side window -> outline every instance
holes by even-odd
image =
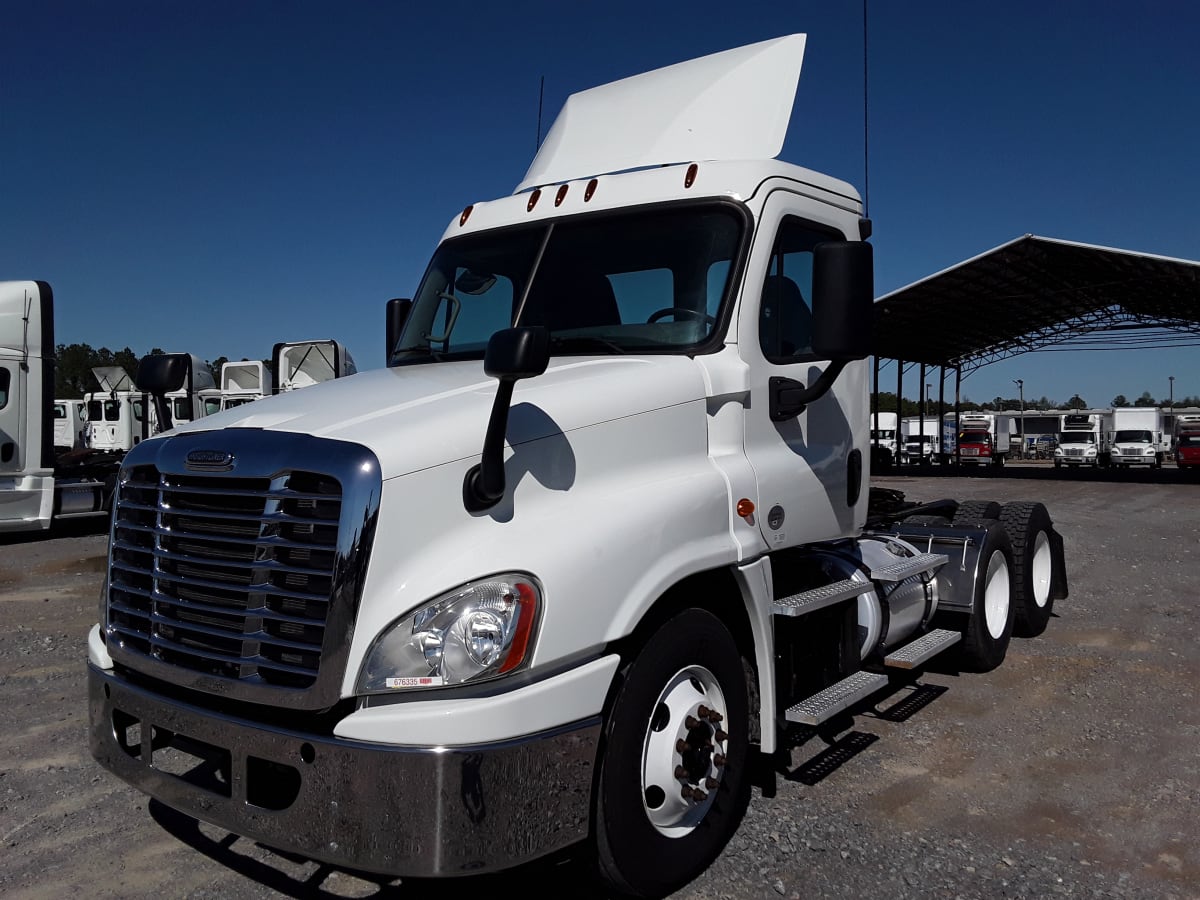
[[[461,305],[454,323],[449,318],[455,314],[453,304],[448,301],[443,302],[431,330],[435,335],[446,331],[448,325],[454,324],[450,350],[467,345],[485,346],[493,333],[510,327],[513,310],[514,292],[512,281],[504,276],[481,276],[467,269],[458,268],[452,287],[448,289]]]
[[[67,409],[65,404],[54,404],[54,419],[67,419]],[[0,375],[0,382],[4,381],[7,371]],[[0,409],[4,406],[3,400],[0,400]]]
[[[97,400],[89,400],[87,403],[87,420],[98,422],[103,420],[102,405],[101,401]]]
[[[782,364],[812,358],[812,317],[811,300],[813,248],[819,243],[841,237],[835,233],[790,217],[782,221],[773,249],[760,303],[759,332],[761,349],[768,360]]]
[[[104,420],[107,421],[115,422],[120,420],[120,411],[118,401],[113,399],[104,400]]]
[[[11,373],[9,369],[5,368],[0,368],[0,410],[7,406],[11,383]]]

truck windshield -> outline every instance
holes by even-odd
[[[1065,432],[1060,435],[1060,443],[1065,444],[1096,443],[1096,438],[1093,432]]]
[[[730,203],[645,208],[620,214],[589,216],[494,230],[446,241],[438,249],[424,277],[389,365],[408,364],[450,359],[481,358],[493,333],[513,325],[546,325],[551,331],[551,354],[597,354],[693,351],[713,336],[729,286],[734,262],[742,248],[745,229],[743,214]]]
[[[1152,438],[1151,432],[1147,430],[1121,430],[1116,432],[1114,440],[1118,443],[1152,443]]]
[[[968,431],[959,434],[959,442],[963,444],[982,444],[990,447],[992,443],[992,439],[989,432],[981,431]]]

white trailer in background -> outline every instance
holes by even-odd
[[[871,440],[873,447],[878,448],[874,455],[890,466],[898,460],[899,445],[898,440],[898,414],[894,412],[874,412],[871,416]]]
[[[69,452],[84,447],[84,435],[87,421],[85,400],[80,399],[55,399],[53,408],[54,422],[54,446],[57,453]]]
[[[906,417],[901,422],[900,436],[901,444],[900,459],[903,464],[912,464],[932,461],[936,457],[940,427],[938,419],[934,417]]]
[[[222,366],[220,391],[221,395],[221,409],[230,409],[272,394],[273,379],[267,364],[260,360],[226,361]]]
[[[340,342],[332,340],[307,341],[278,343],[274,346],[272,356],[272,367],[275,377],[272,393],[282,393],[357,373],[357,369],[350,353]]]
[[[1104,416],[1104,429],[1108,436],[1110,458],[1113,465],[1124,468],[1135,466],[1161,467],[1167,452],[1170,437],[1164,435],[1162,410],[1151,407],[1115,407]]]
[[[1065,465],[1070,467],[1108,465],[1107,441],[1102,426],[1102,415],[1098,413],[1073,412],[1061,415],[1057,446],[1054,452],[1054,464],[1057,469]]]

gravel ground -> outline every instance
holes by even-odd
[[[1200,619],[1193,582],[1200,567],[1200,486],[1174,470],[1120,475],[1055,474],[1044,467],[1014,466],[972,477],[886,476],[872,481],[919,499],[1043,500],[1065,538],[1071,591],[1042,637],[1014,641],[1003,667],[982,676],[934,670],[849,719],[837,733],[811,737],[796,748],[771,787],[756,790],[745,821],[719,861],[675,897],[681,900],[788,898],[992,898],[1003,897],[1200,898],[1200,713],[1195,700],[1200,673]],[[443,900],[517,891],[527,896],[598,898],[579,863],[567,857],[502,876],[427,883],[366,878],[278,853],[168,811],[99,769],[87,752],[84,638],[95,617],[106,539],[95,524],[28,539],[0,538],[0,895],[40,900],[70,896],[149,898],[384,897]]]

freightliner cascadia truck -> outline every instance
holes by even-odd
[[[999,666],[1013,634],[1038,635],[1067,589],[1062,540],[1042,503],[918,501],[869,487],[868,363],[873,284],[869,223],[850,184],[778,160],[797,84],[806,37],[796,34],[696,59],[572,95],[514,193],[455,213],[412,299],[387,304],[388,365],[213,415],[134,448],[121,467],[99,623],[88,638],[91,751],[105,768],[174,809],[276,848],[342,866],[406,877],[462,876],[513,867],[561,850],[580,853],[611,892],[661,897],[691,880],[720,854],[749,804],[756,760],[778,760],[797,729],[826,727],[935,656],[966,672]],[[139,369],[138,383],[168,393],[181,375],[163,358]]]

